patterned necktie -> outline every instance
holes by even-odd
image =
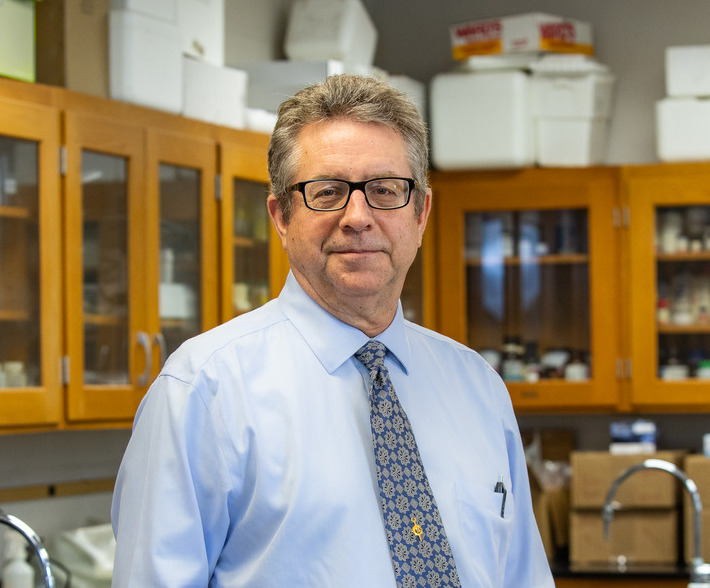
[[[370,341],[355,353],[355,357],[368,368],[370,379],[370,417],[383,519],[398,588],[414,588],[424,586],[435,588],[460,587],[459,579],[440,515],[423,466],[409,421],[396,395],[384,362],[386,347],[378,341]]]

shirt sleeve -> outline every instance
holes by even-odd
[[[143,587],[207,586],[228,532],[230,518],[226,499],[231,483],[220,442],[220,434],[213,415],[198,388],[173,376],[161,375],[154,383],[140,407],[134,423],[134,428],[117,477],[111,515],[117,546],[114,564],[113,587]]]

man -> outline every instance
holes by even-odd
[[[427,133],[414,105],[400,93],[375,79],[344,75],[303,90],[282,104],[269,150],[269,212],[289,258],[291,273],[278,299],[185,343],[169,360],[142,403],[118,477],[112,513],[117,542],[113,586],[392,588],[396,586],[549,587],[554,586],[533,517],[523,450],[507,391],[495,372],[476,353],[455,342],[404,320],[399,298],[406,275],[422,239],[433,197],[427,183]]]

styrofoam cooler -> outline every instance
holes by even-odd
[[[688,46],[672,46],[666,48],[665,57],[665,70],[666,92],[668,97],[710,96],[710,45],[690,45]]]
[[[183,112],[185,116],[212,123],[241,129],[246,127],[246,97],[247,75],[244,71],[232,68],[220,67],[184,55],[183,60]]]
[[[181,38],[178,26],[146,15],[130,11],[111,9],[109,17],[109,60],[110,68],[109,81],[111,98],[134,103],[175,113],[182,111],[182,73]]]
[[[657,155],[661,161],[697,161],[710,159],[710,100],[694,98],[666,98],[656,102],[656,131]]]
[[[551,117],[536,118],[536,160],[539,165],[551,167],[581,167],[595,165],[604,163],[606,154],[606,142],[609,119],[604,117],[579,117],[575,118]]]
[[[430,87],[431,155],[434,166],[441,170],[525,167],[534,164],[533,120],[531,113],[531,87],[530,76],[521,70],[483,72],[455,72],[438,74],[431,80]]]

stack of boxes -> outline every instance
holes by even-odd
[[[516,168],[535,164],[553,166],[586,166],[602,163],[605,155],[607,121],[610,117],[612,77],[605,68],[589,57],[593,52],[590,24],[541,13],[532,13],[451,26],[452,53],[461,65],[457,70],[436,75],[432,80],[430,90],[433,164],[439,169]]]
[[[650,458],[665,460],[682,467],[683,453],[675,451],[660,451],[650,455],[616,455],[606,452],[576,452],[572,454],[571,506],[570,521],[570,562],[572,566],[643,564],[677,564],[679,557],[680,490],[678,480],[665,472],[654,470],[642,471],[626,479],[617,490],[614,499],[619,507],[610,526],[609,541],[604,538],[602,511],[607,494],[613,482],[628,468]]]
[[[685,161],[702,160],[710,158],[710,94],[710,45],[667,47],[665,65],[666,73],[666,97],[656,103],[656,125],[657,155],[661,161]]]

